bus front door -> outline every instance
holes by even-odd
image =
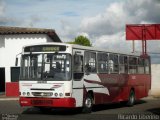
[[[73,89],[72,93],[73,91],[72,96],[75,98],[76,102],[76,107],[82,107],[83,105],[83,80],[84,74],[83,65],[83,61],[84,51],[80,50],[75,50],[74,48],[73,53],[73,66],[72,64],[73,68],[72,66],[73,74]]]

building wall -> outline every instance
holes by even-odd
[[[5,58],[4,60],[5,52],[5,39],[4,35],[0,35],[0,67],[5,67],[4,63],[5,65]]]
[[[15,66],[15,62],[16,56],[17,54],[21,53],[22,49],[23,46],[26,45],[38,43],[45,42],[50,42],[52,41],[47,35],[43,34],[29,34],[23,35],[25,34],[21,34],[19,35],[1,35],[0,38],[0,67],[5,67],[6,78],[6,82],[10,82],[10,67],[14,67]],[[19,58],[19,62],[18,65],[20,65],[20,55],[17,57]]]
[[[18,55],[19,61],[18,64],[19,67],[20,63],[20,54],[19,56],[18,54],[22,52],[22,48],[23,46],[33,44],[45,42],[53,42],[53,40],[45,34],[17,34],[13,35],[0,35],[0,67],[4,67],[5,69],[5,74],[6,90],[6,96],[9,93],[13,93],[13,97],[14,95],[13,90],[18,89],[18,87],[15,87],[19,84],[17,83],[10,83],[11,81],[11,67],[15,67],[15,63],[16,55]],[[14,85],[15,84],[17,85]]]
[[[160,64],[152,64],[151,66],[152,72],[152,76],[151,89],[151,95],[156,97],[160,96]]]

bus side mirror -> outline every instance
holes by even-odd
[[[18,66],[18,58],[16,56],[15,66]]]
[[[16,55],[15,67],[16,66],[18,66],[18,56],[22,54],[23,53],[20,53]]]

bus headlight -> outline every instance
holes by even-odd
[[[24,97],[26,94],[24,91],[23,93]]]
[[[27,96],[30,96],[30,94],[31,93],[27,92]]]
[[[57,97],[58,95],[58,93],[53,94]]]
[[[59,96],[62,97],[63,95],[63,93],[59,93]]]

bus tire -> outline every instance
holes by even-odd
[[[134,105],[135,101],[135,94],[134,90],[131,90],[128,98],[127,106],[131,106],[130,107]]]
[[[85,102],[84,100],[84,105],[82,109],[82,112],[85,113],[91,113],[92,111],[93,102],[93,98],[92,98],[91,94],[88,94],[86,97]]]

